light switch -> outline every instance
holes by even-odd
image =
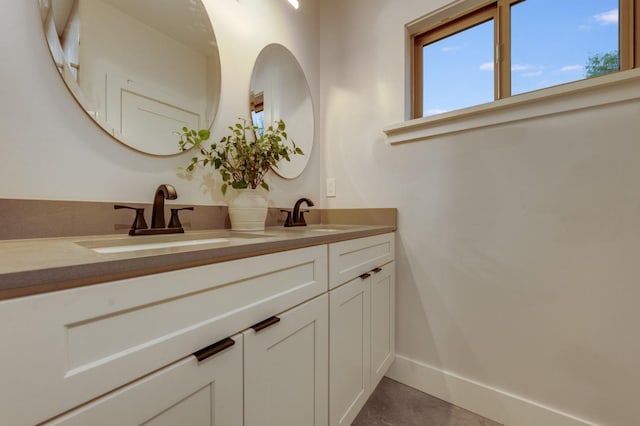
[[[326,197],[335,197],[336,195],[336,182],[335,178],[327,178],[326,183]]]

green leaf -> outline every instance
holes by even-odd
[[[209,139],[210,135],[210,131],[207,129],[202,129],[198,131],[198,135],[202,140],[206,140]]]
[[[211,143],[208,148],[203,147],[203,142],[211,137],[211,132],[207,129],[196,130],[183,127],[182,133],[175,132],[179,138],[178,145],[182,151],[192,147],[197,148],[199,156],[194,156],[186,169],[192,171],[199,166],[212,166],[220,173],[221,181],[220,189],[224,195],[229,186],[239,189],[250,187],[252,188],[261,187],[269,191],[269,185],[264,182],[265,175],[272,169],[277,167],[277,163],[283,159],[290,160],[290,156],[296,154],[303,155],[303,151],[291,140],[285,130],[286,126],[283,120],[276,120],[271,125],[262,128],[260,133],[255,131],[259,128],[244,118],[239,118],[236,122],[227,127],[228,133],[216,142]]]

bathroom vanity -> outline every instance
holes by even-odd
[[[150,231],[145,224],[142,207],[117,206],[137,211],[130,235],[0,241],[0,425],[125,425],[320,426],[350,424],[394,358],[394,226],[302,226],[303,214],[293,214],[292,229],[268,228],[263,232],[193,231],[180,235],[147,235],[165,228],[163,199],[176,199],[175,189],[165,184],[156,190]],[[241,10],[195,0],[175,0],[161,5],[149,0],[133,2],[88,2],[77,8],[77,2],[41,1],[33,9],[44,29],[42,43],[48,45],[53,61],[49,72],[60,75],[88,119],[136,155],[171,156],[180,151],[175,133],[185,126],[194,129],[212,128],[223,94],[233,89],[222,86],[223,69],[235,72],[247,63],[233,64],[238,55],[221,56],[217,49],[230,17]],[[284,44],[261,45],[267,38],[260,30],[243,41],[245,52],[260,48],[247,93],[253,125],[262,130],[276,119],[286,120],[289,138],[298,142],[305,154],[275,168],[282,177],[296,179],[311,160],[319,171],[319,156],[312,157],[316,129],[312,94],[302,64]],[[6,215],[17,226],[5,228],[34,228],[33,209],[19,209],[20,214]],[[100,220],[73,210],[71,228]],[[252,10],[261,22],[269,22],[270,8]],[[214,20],[224,21],[221,39],[214,34],[210,11]],[[308,69],[317,69],[315,57],[303,55]],[[69,224],[65,215],[61,221],[48,216],[45,224]],[[169,227],[180,228],[177,212]],[[225,109],[243,112],[232,103]],[[78,33],[82,24],[82,46]]]
[[[324,226],[320,225],[299,229],[268,228],[262,233],[239,235],[222,230],[170,237],[159,247],[133,237],[62,238],[43,240],[20,240],[0,243],[0,251],[15,264],[15,271],[1,270],[0,333],[4,348],[0,353],[0,424],[29,425],[41,423],[56,425],[239,425],[254,426],[349,425],[394,359],[394,291],[395,226]],[[42,257],[55,252],[59,258],[34,260],[34,270],[19,262],[20,253],[37,244]],[[16,289],[29,294],[8,298]],[[47,282],[55,282],[55,292]]]

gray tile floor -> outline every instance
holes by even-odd
[[[500,424],[402,384],[384,377],[352,424],[352,426],[501,426]]]

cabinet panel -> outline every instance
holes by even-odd
[[[369,279],[357,278],[342,286],[329,292],[330,304],[330,418],[331,426],[344,425],[350,425],[368,398],[371,389],[370,382],[370,292]]]
[[[378,384],[393,362],[395,354],[395,261],[383,266],[379,272],[372,272],[370,280],[371,280],[371,388],[374,389]]]
[[[279,316],[281,321],[257,333],[252,329],[245,331],[245,374],[244,378],[245,416],[245,426],[327,426],[328,358],[328,336],[327,295],[322,295]]]
[[[0,370],[0,382],[14,385],[0,387],[0,424],[29,425],[37,423],[106,393],[135,379],[167,365],[215,341],[237,333],[274,312],[281,312],[327,291],[327,253],[325,245],[134,278],[0,302],[0,341],[5,343],[0,354],[0,364],[11,367]]]
[[[214,420],[215,409],[213,409],[211,402],[214,397],[214,392],[211,385],[206,387],[196,392],[148,421],[144,422],[141,426],[173,426],[187,424],[190,426],[210,426],[221,423]]]
[[[395,233],[384,234],[329,244],[329,288],[333,288],[375,268],[393,260],[395,255]]]
[[[242,426],[242,386],[243,382],[242,373],[243,344],[242,335],[234,336],[235,345],[201,362],[190,356],[74,410],[45,424],[49,426],[55,425],[74,426],[129,426],[173,426],[178,425],[201,426]]]

